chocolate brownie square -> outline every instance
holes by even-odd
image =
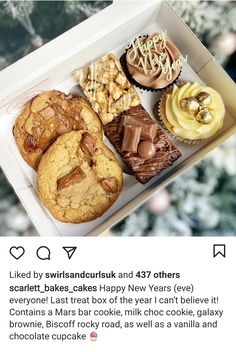
[[[138,181],[143,184],[147,183],[151,178],[159,174],[164,170],[172,165],[177,159],[181,157],[181,153],[173,143],[168,138],[166,134],[160,126],[153,120],[145,109],[140,105],[139,105],[121,113],[118,117],[103,127],[105,134],[114,146]]]

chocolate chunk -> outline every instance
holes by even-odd
[[[93,156],[96,150],[96,137],[95,137],[87,132],[83,134],[82,139],[80,143],[80,147],[84,153],[85,154],[89,156]]]
[[[120,134],[124,132],[123,131],[125,123],[125,117],[122,117],[120,120],[118,128],[118,131],[116,131]]]
[[[145,109],[140,105],[128,110],[120,114],[116,119],[104,126],[104,130],[105,134],[114,146],[138,181],[144,184],[150,180],[153,177],[160,174],[164,170],[171,166],[177,159],[181,157],[181,153],[169,139],[162,128],[156,123],[153,120]],[[122,151],[123,134],[118,132],[121,121],[125,121],[127,116],[135,117],[135,121],[139,124],[144,125],[156,124],[156,135],[153,143],[155,147],[155,154],[149,159],[145,159],[141,157],[136,153]],[[140,141],[140,145],[145,142]]]
[[[24,142],[24,146],[25,150],[29,152],[33,152],[38,148],[37,141],[33,136],[29,135],[28,135],[25,140]]]
[[[137,149],[140,139],[141,131],[142,129],[143,128],[130,125],[125,125],[124,128],[124,133],[122,145],[122,151],[132,152],[133,153],[137,153]]]
[[[140,121],[138,122],[135,117],[131,116],[123,116],[123,117],[120,122],[118,131],[119,133],[123,133],[124,131],[124,126],[130,125],[140,127],[144,126],[142,125],[144,124]]]
[[[124,127],[128,125],[130,125],[140,127],[142,128],[141,133],[140,139],[145,140],[152,142],[154,142],[156,135],[158,125],[151,120],[147,121],[143,120],[145,121],[140,120],[135,116],[124,116],[121,120],[118,131],[119,133],[123,133],[124,131]]]
[[[64,188],[66,188],[75,184],[78,183],[82,182],[86,177],[86,175],[79,165],[78,167],[77,167],[67,175],[64,176],[57,181],[58,185],[58,191],[59,191]]]
[[[138,149],[138,155],[142,158],[147,159],[151,159],[155,154],[155,146],[152,142],[148,141],[143,141],[139,144]]]
[[[90,157],[86,155],[85,154],[84,159],[91,168],[94,164],[93,159]]]
[[[141,138],[142,140],[147,141],[154,142],[155,140],[156,135],[158,127],[158,125],[154,123],[150,124],[146,124],[146,125],[142,127]]]
[[[116,193],[118,190],[118,182],[116,178],[114,177],[110,177],[108,178],[104,178],[100,180],[100,183],[102,187],[106,192],[111,193]]]

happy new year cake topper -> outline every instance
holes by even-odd
[[[149,36],[142,36],[135,39],[131,42],[127,50],[126,57],[126,63],[128,72],[135,82],[145,88],[157,90],[160,89],[165,88],[174,82],[178,77],[181,71],[183,65],[187,60],[187,55],[184,57],[173,43],[167,36],[167,31],[160,33],[155,33]]]

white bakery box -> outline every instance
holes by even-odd
[[[2,168],[27,211],[40,235],[45,236],[73,236],[98,235],[120,220],[146,200],[157,190],[167,184],[206,155],[210,151],[230,136],[236,132],[236,88],[233,82],[186,25],[178,17],[168,2],[163,1],[117,1],[105,9],[14,64],[0,72],[0,164]],[[18,113],[26,101],[43,90],[58,89],[67,93],[76,91],[76,82],[72,76],[72,72],[108,53],[113,52],[120,57],[131,40],[138,35],[167,30],[168,35],[184,55],[188,54],[188,64],[185,64],[181,75],[182,80],[203,82],[219,91],[225,103],[227,112],[223,128],[211,139],[204,143],[192,146],[174,141],[182,153],[182,157],[171,167],[145,185],[139,184],[133,176],[124,173],[124,187],[121,195],[112,207],[101,217],[94,221],[82,224],[64,224],[53,219],[38,199],[35,186],[36,182],[36,174],[23,160],[16,146],[12,133],[12,127]],[[157,93],[143,92],[137,89],[140,95],[144,106],[153,117],[153,106],[159,97]]]

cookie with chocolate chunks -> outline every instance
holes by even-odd
[[[63,222],[80,223],[94,220],[108,210],[118,197],[122,189],[123,181],[123,174],[120,166],[112,151],[108,147],[107,148],[96,134],[92,134],[86,131],[73,131],[60,136],[42,157],[38,169],[38,192],[41,199],[45,206],[56,219]]]
[[[160,174],[164,170],[171,166],[177,159],[181,157],[181,153],[173,143],[169,139],[161,127],[153,120],[145,109],[140,105],[139,105],[121,113],[118,117],[108,124],[104,126],[104,130],[105,134],[114,146],[136,178],[140,183],[144,184],[150,180],[153,177]]]
[[[13,129],[13,133],[22,156],[27,163],[35,170],[37,170],[40,160],[43,154],[48,148],[60,135],[75,130],[87,130],[92,133],[97,133],[102,140],[102,132],[101,123],[97,115],[82,97],[75,97],[71,95],[67,95],[59,91],[54,90],[41,93],[26,103],[22,111],[17,119]]]

